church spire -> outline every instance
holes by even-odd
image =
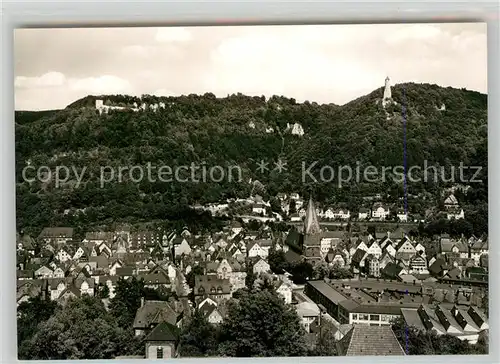
[[[312,197],[310,197],[306,213],[304,224],[304,233],[307,235],[312,235],[317,234],[320,232],[320,228],[317,216],[315,207],[313,202]]]

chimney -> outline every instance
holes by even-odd
[[[141,303],[140,307],[143,307],[145,302],[145,298],[143,297],[141,297]]]

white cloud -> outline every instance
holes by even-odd
[[[65,75],[59,72],[55,72],[51,71],[40,76],[35,77],[17,76],[15,79],[15,88],[41,88],[62,86],[66,80]]]
[[[153,55],[155,53],[155,49],[156,48],[142,45],[129,45],[131,46],[126,46],[121,49],[122,53],[126,56],[132,56],[146,58]]]
[[[155,39],[159,42],[187,42],[192,40],[192,36],[191,32],[186,29],[182,27],[167,27],[165,28],[159,28],[156,33]]]
[[[253,34],[234,37],[222,42],[211,54],[212,66],[203,79],[205,89],[220,95],[237,92],[259,95],[263,94],[267,95],[280,94],[295,98],[299,101],[309,100],[323,102],[347,102],[354,96],[361,96],[360,92],[370,91],[384,83],[385,74],[379,70],[374,70],[359,61],[342,56],[341,47],[337,57],[330,57],[321,47],[312,47],[306,42],[298,42],[294,34],[284,37],[277,37]],[[307,37],[314,35],[310,32]]]
[[[108,75],[97,77],[91,77],[79,79],[72,79],[68,82],[70,90],[75,91],[84,91],[95,94],[111,94],[132,93],[133,89],[129,81],[116,76]]]
[[[443,34],[441,30],[437,27],[433,25],[425,24],[415,24],[417,25],[406,26],[402,26],[398,29],[391,33],[389,35],[386,39],[386,42],[391,45],[393,45],[405,42],[426,41],[434,39],[438,37]]]
[[[366,94],[383,85],[385,77],[389,76],[393,83],[419,81],[454,87],[464,87],[486,92],[487,60],[486,26],[478,24],[373,24],[368,25],[225,27],[206,27],[184,28],[179,27],[76,30],[67,29],[21,30],[15,41],[16,83],[16,104],[37,108],[65,107],[69,103],[90,93],[153,93],[164,95],[174,95],[211,92],[221,96],[238,92],[256,95],[279,94],[301,100],[341,104]],[[41,53],[36,51],[43,40],[51,50]],[[72,75],[93,77],[74,79]]]

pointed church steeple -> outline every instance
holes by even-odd
[[[309,235],[314,235],[320,233],[320,228],[317,216],[315,207],[313,202],[312,197],[310,197],[306,213],[304,224],[304,234]]]

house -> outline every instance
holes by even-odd
[[[427,268],[427,262],[425,258],[421,255],[416,254],[413,258],[410,259],[409,266],[409,273],[412,274],[429,274],[429,272]]]
[[[30,280],[34,279],[34,271],[32,270],[23,270],[17,269],[16,272],[16,276],[17,280]]]
[[[350,216],[350,211],[345,209],[335,209],[337,210],[332,209],[328,209],[323,213],[318,215],[328,219],[349,220]]]
[[[369,254],[365,251],[361,249],[357,249],[351,259],[351,266],[359,270],[363,270],[365,266],[365,260],[368,255]]]
[[[300,303],[296,305],[296,309],[297,313],[307,334],[311,332],[311,324],[319,319],[320,315],[320,310],[317,304],[310,302],[306,301]]]
[[[395,248],[396,250],[396,259],[409,260],[414,256],[417,252],[414,245],[411,240],[407,237],[405,236],[404,238],[400,240]]]
[[[448,266],[445,261],[445,260],[441,258],[436,258],[433,262],[429,264],[429,268],[428,269],[430,274],[435,277],[442,277],[444,273]]]
[[[388,250],[384,250],[384,251],[379,261],[379,263],[380,269],[384,269],[387,264],[396,262],[395,261],[395,255],[391,254]]]
[[[345,232],[343,231],[324,231],[321,235],[321,239],[320,243],[323,250],[324,254],[328,251],[330,247],[335,249],[345,236]],[[325,252],[324,247],[325,249],[325,247],[328,247]]]
[[[128,278],[132,277],[134,274],[134,267],[127,266],[123,266],[123,267],[116,268],[116,274],[115,274],[117,277]]]
[[[263,204],[259,203],[252,205],[252,212],[253,214],[264,215],[265,217],[266,213],[266,206]]]
[[[113,261],[110,266],[109,269],[109,275],[114,276],[116,275],[116,272],[118,268],[122,268],[123,266],[122,260],[118,259],[114,261]]]
[[[182,315],[177,312],[170,304],[169,302],[163,301],[152,301],[141,299],[141,305],[138,309],[133,324],[134,331],[136,336],[149,333],[152,327],[163,322],[169,323],[171,325],[179,327],[181,321]]]
[[[403,210],[398,210],[397,213],[397,219],[401,222],[407,222],[408,218],[408,214]]]
[[[481,239],[474,239],[469,241],[470,251],[470,258],[474,259],[474,260],[478,266],[479,265],[481,256],[484,254],[488,254],[488,240],[487,237],[484,241]]]
[[[469,279],[474,280],[478,280],[487,281],[488,279],[488,271],[485,269],[481,267],[467,267],[465,271],[465,276]]]
[[[371,211],[370,213],[370,209],[364,208],[360,208],[359,212],[358,213],[358,219],[361,220],[366,220],[370,217]]]
[[[233,221],[231,224],[231,229],[232,235],[233,237],[241,233],[243,229],[243,228],[240,222],[236,221]]]
[[[345,254],[345,253],[338,249],[333,250],[335,249],[330,248],[325,257],[325,261],[331,265],[331,266],[335,266],[344,267],[347,263],[347,258]]]
[[[371,217],[375,219],[384,220],[388,218],[390,214],[390,211],[388,207],[380,203],[376,203],[373,207]]]
[[[408,271],[406,270],[401,266],[395,263],[388,263],[381,271],[381,276],[388,279],[392,279],[401,280],[401,276],[403,275],[407,275]]]
[[[261,244],[257,241],[250,241],[246,246],[247,254],[250,258],[259,256],[259,257],[263,258],[267,258],[267,257],[269,253],[269,248],[268,250],[266,245],[266,247],[261,246]]]
[[[231,297],[232,289],[229,279],[221,279],[216,276],[212,275],[195,275],[195,286],[194,290],[195,300],[201,300],[207,297],[209,297],[218,303]]]
[[[176,351],[179,337],[179,328],[168,322],[161,322],[155,326],[145,339],[146,345],[146,359],[165,359],[177,357]]]
[[[378,259],[379,258],[380,258],[382,254],[382,250],[380,246],[376,240],[375,239],[369,247],[367,251],[368,254],[371,254]]]
[[[290,215],[290,221],[293,222],[298,222],[302,221],[302,217],[297,213],[293,213],[295,214]]]
[[[44,228],[38,237],[38,239],[46,243],[53,242],[57,244],[66,244],[72,240],[73,236],[74,229],[67,227],[48,227]]]
[[[171,283],[170,279],[166,273],[164,272],[160,272],[162,273],[145,274],[139,275],[138,274],[137,279],[142,280],[140,279],[144,280],[144,287],[155,289],[165,288],[169,288],[171,287]]]
[[[290,285],[286,283],[282,282],[275,291],[284,299],[285,303],[290,304],[292,303],[292,289]]]
[[[78,278],[73,283],[75,288],[79,290],[81,296],[82,295],[87,294],[90,296],[94,296],[94,291],[95,283],[94,279],[88,278]]]
[[[18,239],[18,244],[17,249],[20,250],[26,251],[29,255],[34,256],[35,252],[35,246],[36,244],[34,240],[30,235],[26,234],[23,235],[23,236]]]
[[[394,333],[390,325],[376,326],[371,326],[356,324],[337,344],[337,351],[340,356],[383,356],[406,355]]]
[[[375,256],[372,254],[368,254],[368,255],[365,260],[367,263],[369,276],[377,278],[381,276],[381,271],[379,258]]]
[[[440,238],[440,254],[447,256],[457,256],[461,258],[467,258],[469,254],[469,248],[465,242],[461,240],[456,241],[449,238]]]
[[[58,304],[65,306],[69,300],[74,299],[80,298],[81,297],[81,293],[80,292],[75,286],[71,285],[70,285],[62,292],[61,293],[57,299]]]
[[[70,280],[60,279],[49,279],[48,282],[48,287],[50,298],[52,301],[56,301],[67,288],[71,286],[71,282]]]
[[[62,267],[64,266],[57,266],[53,272],[53,278],[64,278],[66,274],[65,273],[66,269]]]
[[[453,220],[453,219],[457,220],[460,219],[464,219],[465,217],[463,209],[450,209],[448,210],[447,211],[447,219],[449,220]]]
[[[294,123],[291,129],[291,134],[294,135],[303,136],[304,134],[304,130],[301,124],[297,123]]]
[[[213,303],[207,303],[199,307],[200,312],[204,315],[208,322],[214,325],[216,325],[221,324],[223,320],[223,316],[221,312],[219,310],[216,303],[212,304]]]
[[[93,244],[98,246],[101,244],[105,242],[112,242],[114,239],[114,233],[112,232],[107,232],[98,231],[94,232],[86,232],[85,237],[82,242],[85,243],[93,243]]]
[[[459,205],[458,201],[454,195],[452,194],[451,194],[445,199],[444,204],[445,208],[448,209],[455,209],[459,207]]]
[[[252,266],[253,273],[257,275],[262,273],[266,273],[270,271],[270,266],[265,259],[264,259],[259,256],[253,258],[253,268]]]
[[[36,272],[34,273],[35,279],[42,279],[53,278],[53,271],[49,268],[45,266],[41,266],[41,267],[34,271]]]
[[[228,279],[233,292],[241,288],[245,287],[246,272],[242,265],[238,261],[234,259],[222,259],[218,266],[216,270],[218,278],[223,279]]]
[[[59,249],[58,249],[55,255],[56,259],[63,263],[68,261],[72,259],[72,257],[71,253],[68,252],[67,248],[61,248]]]

